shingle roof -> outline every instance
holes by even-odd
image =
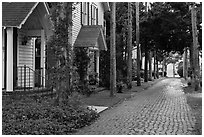
[[[2,5],[2,26],[9,27],[7,26],[12,27],[20,27],[22,22],[23,22],[31,11],[36,5],[38,3],[34,2],[3,2]]]
[[[88,26],[82,26],[76,40],[74,44],[74,47],[96,47],[98,41],[99,47],[97,47],[101,50],[107,50],[107,48],[105,40],[102,29],[102,26],[98,25],[88,25],[90,26],[86,25]]]

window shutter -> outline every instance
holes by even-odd
[[[91,26],[92,24],[92,15],[93,13],[92,8],[92,4],[91,7]]]
[[[96,25],[98,25],[98,7],[96,10]]]
[[[89,25],[89,1],[87,4],[87,25]]]
[[[83,6],[82,4],[83,4],[81,1],[81,7],[80,5],[81,9],[81,24],[83,27],[83,21],[82,23],[83,15],[83,8],[82,10]]]

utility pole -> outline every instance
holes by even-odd
[[[115,43],[116,39],[115,37],[116,37],[115,33],[116,29],[116,19],[115,21],[116,13],[116,4],[117,3],[113,2],[109,5],[111,5],[111,13],[110,28],[110,38],[111,36],[110,43],[110,97],[116,96],[114,95],[116,92],[116,41]]]
[[[193,85],[195,89],[196,92],[199,88],[199,77],[200,75],[199,72],[200,74],[199,70],[200,72],[199,65],[199,56],[198,51],[199,53],[198,49],[199,45],[198,47],[198,40],[197,25],[197,15],[195,7],[195,2],[192,6],[191,4],[191,14],[192,30],[193,44],[192,48],[193,52],[193,66],[192,70],[193,74]]]
[[[185,79],[186,81],[187,79],[187,75],[188,75],[187,71],[188,73],[187,62],[187,49],[185,46],[183,56],[183,76]]]
[[[137,53],[137,86],[141,86],[140,75],[140,57],[141,59],[140,55],[140,51],[139,38],[139,2],[135,2],[136,12],[136,39]]]
[[[128,85],[127,85],[130,90],[132,87],[132,3],[130,2],[128,2],[128,70],[127,75],[128,81]]]

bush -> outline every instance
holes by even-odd
[[[180,77],[183,77],[183,67],[180,67],[177,72]]]
[[[63,105],[57,106],[53,105],[54,101],[48,98],[44,98],[36,100],[32,99],[33,98],[24,97],[20,99],[14,99],[6,97],[7,98],[3,97],[2,105],[2,134],[10,135],[14,135],[18,134],[20,135],[24,134],[29,135],[29,134],[33,135],[35,134],[39,135],[60,134],[69,134],[84,126],[89,125],[93,121],[99,116],[95,111],[89,110],[81,105],[78,95],[74,95],[67,100],[63,102]]]

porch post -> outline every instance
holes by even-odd
[[[6,84],[5,79],[5,31],[3,27],[2,29],[2,88],[5,88],[5,82]]]
[[[96,53],[96,67],[97,79],[98,85],[99,83],[99,52],[101,51],[97,50]]]
[[[7,28],[7,59],[6,70],[7,68],[6,75],[6,91],[13,91],[13,29],[14,28],[11,27]]]
[[[44,30],[41,30],[41,61],[42,75],[41,73],[42,77],[41,80],[42,78],[42,84],[44,88],[45,86],[45,34]]]

